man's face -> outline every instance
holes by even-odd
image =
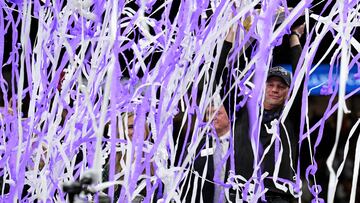
[[[132,141],[134,133],[134,115],[130,115],[127,120],[127,131],[129,139]],[[144,138],[145,140],[148,136],[148,129],[145,125],[144,130]]]
[[[132,140],[134,128],[134,116],[129,116],[127,122],[127,127],[128,135],[130,139],[131,140]]]
[[[208,111],[207,116],[207,120],[209,120],[215,112],[216,112],[216,115],[215,115],[213,120],[212,121],[215,129],[219,137],[220,136],[221,136],[228,132],[228,131],[230,128],[230,123],[229,118],[225,109],[223,105],[222,105],[217,112],[216,111],[217,110],[217,109],[213,107],[209,107],[207,111]]]
[[[265,96],[264,107],[266,110],[270,110],[275,109],[281,107],[284,103],[286,99],[289,89],[289,87],[283,82],[281,78],[275,76],[268,78],[268,79],[266,83],[266,89]]]

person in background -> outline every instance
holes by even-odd
[[[190,200],[195,199],[195,202],[200,202],[201,199],[204,202],[226,202],[225,191],[223,185],[226,181],[229,168],[229,157],[228,153],[230,146],[230,132],[231,126],[229,118],[224,106],[212,105],[207,108],[206,121],[211,121],[213,129],[207,136],[202,138],[197,148],[193,164],[191,167],[191,174],[186,181],[182,196],[187,202],[193,202]],[[198,173],[202,177],[197,180],[199,181],[194,181],[195,177],[194,173]],[[193,190],[196,183],[197,185],[197,190]]]
[[[127,163],[128,157],[126,156],[131,156],[133,163],[137,159],[135,155],[137,154],[135,150],[132,157],[130,153],[128,153],[128,149],[126,145],[120,144],[117,148],[115,164],[115,180],[123,180],[125,176],[125,169],[128,167],[132,167]],[[131,112],[129,113],[125,113],[122,117],[121,121],[123,127],[126,132],[123,133],[124,138],[128,141],[127,145],[131,143],[131,148],[135,147],[132,144],[134,137],[134,130],[135,114]],[[142,149],[143,150],[142,154],[143,154],[142,160],[144,158],[146,153],[144,148],[148,147],[152,144],[149,141],[149,129],[146,124],[144,127],[144,145]],[[137,196],[133,198],[132,202],[134,203],[138,202],[142,202],[147,194],[146,193],[146,188],[144,188]],[[110,161],[107,162],[104,168],[103,177],[103,181],[109,181]],[[114,200],[117,201],[121,194],[121,185],[115,185],[114,188],[115,189]],[[149,173],[150,175],[154,175],[154,167],[152,163],[150,163],[150,172],[146,170],[147,166],[142,173]],[[137,184],[138,186],[142,181],[146,181],[140,179]],[[120,133],[118,133],[118,138],[121,138]],[[147,164],[142,161],[141,162],[143,164]]]

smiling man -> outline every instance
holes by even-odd
[[[288,94],[289,89],[291,82],[291,73],[289,72],[284,68],[280,66],[270,68],[268,75],[268,78],[266,84],[265,96],[264,107],[265,110],[270,110],[282,108],[284,104]]]
[[[242,60],[242,55],[239,56],[236,63],[232,61],[228,62],[228,55],[232,49],[235,33],[230,29],[221,51],[217,71],[217,84],[222,86],[221,96],[224,100],[224,105],[231,122],[234,126],[232,133],[234,140],[234,162],[235,174],[242,176],[237,181],[245,186],[245,181],[254,187],[259,183],[254,182],[260,175],[264,178],[259,185],[264,188],[264,194],[261,198],[253,196],[253,191],[248,192],[246,187],[241,188],[241,184],[238,191],[229,190],[229,198],[233,203],[240,199],[246,202],[252,202],[289,203],[295,201],[298,192],[294,186],[297,176],[296,166],[298,158],[298,144],[300,128],[302,85],[295,94],[295,98],[286,117],[282,122],[283,111],[287,99],[290,94],[290,87],[292,78],[292,74],[284,68],[280,66],[270,67],[267,76],[265,94],[262,115],[259,127],[259,132],[256,137],[252,137],[248,107],[239,105],[247,102],[246,97],[239,96],[239,92],[229,91],[236,80],[234,80],[237,76],[232,74],[238,70],[243,71]],[[304,32],[305,23],[291,28],[291,34],[288,36],[289,40],[289,55],[292,66],[292,72],[295,73],[302,51],[300,42],[300,38]],[[275,128],[278,134],[273,134]],[[243,87],[239,85],[239,90]],[[258,150],[253,150],[256,146]]]

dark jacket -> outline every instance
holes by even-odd
[[[248,180],[253,177],[254,165],[254,155],[251,145],[249,121],[248,111],[245,104],[241,108],[237,108],[235,114],[233,114],[234,104],[243,102],[244,97],[236,97],[234,92],[230,92],[229,96],[225,98],[224,105],[229,115],[235,115],[235,118],[232,118],[232,122],[235,126],[234,137],[235,169],[235,173],[242,176]],[[297,157],[297,146],[300,121],[302,86],[298,92],[298,93],[287,118],[285,120],[284,125],[289,135],[289,139],[290,145],[288,143],[285,130],[280,124],[280,138],[282,143],[283,151],[282,159],[279,172],[279,177],[294,182],[295,171],[290,166],[290,148],[294,168],[296,171]],[[222,50],[217,71],[217,82],[219,85],[221,77],[223,80],[223,95],[225,95],[231,85],[232,79],[228,74],[227,76],[226,61],[232,45],[233,44],[225,41]],[[279,118],[282,112],[282,109],[271,112],[270,111],[264,112],[265,115],[261,123],[260,136],[260,142],[262,146],[264,150],[270,144],[271,136],[267,132],[265,126],[271,127],[271,121]],[[268,172],[270,177],[271,177],[274,171],[275,163],[275,148],[273,144],[261,165],[261,173]],[[302,49],[300,45],[290,48],[293,73],[295,72],[296,66],[301,54]],[[269,178],[264,181],[264,187],[269,189],[270,193],[274,193],[286,196],[290,196],[290,193],[285,193],[275,187],[271,178]],[[261,153],[256,156],[261,157]],[[242,68],[240,64],[238,68]]]
[[[195,202],[200,202],[202,197],[203,202],[207,202],[212,203],[214,200],[215,187],[214,178],[215,171],[217,166],[214,165],[213,153],[204,153],[205,151],[213,148],[213,137],[210,135],[201,139],[196,151],[192,164],[189,166],[190,172],[185,181],[185,185],[181,195],[183,200],[186,202],[194,202],[190,200],[195,196]],[[229,157],[224,157],[224,162],[226,162],[225,176],[224,179],[225,181],[228,177],[230,162]],[[231,142],[228,146],[230,147]],[[195,186],[197,187],[195,191]]]

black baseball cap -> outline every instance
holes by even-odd
[[[290,87],[291,83],[291,77],[292,77],[290,72],[284,68],[280,66],[274,66],[276,67],[272,67],[269,69],[267,78],[269,79],[271,77],[275,76],[280,77],[287,86]]]

